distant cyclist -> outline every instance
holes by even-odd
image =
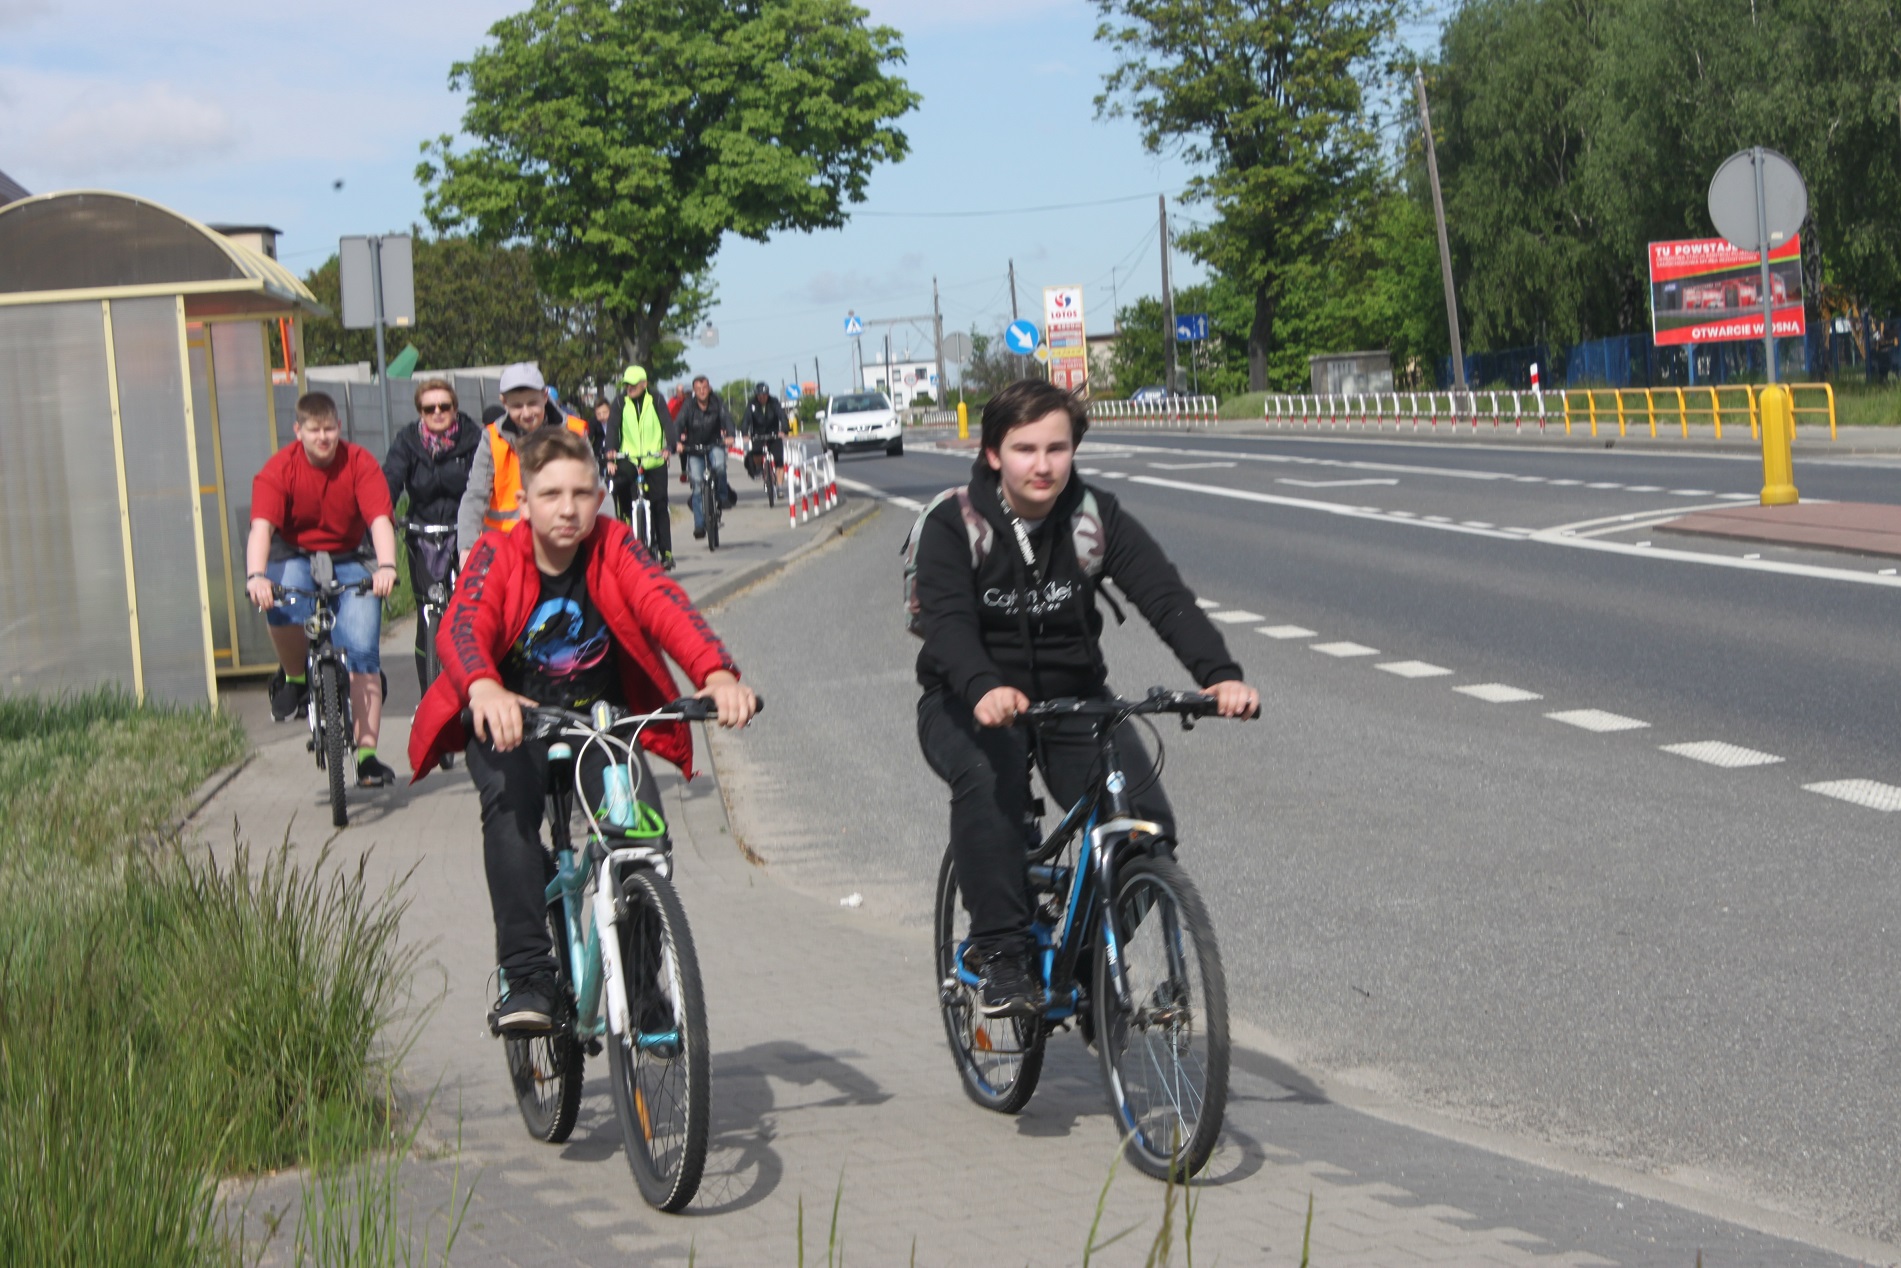
[[[991,1017],[1035,1015],[1042,1001],[1027,959],[1033,907],[1027,867],[1030,733],[1012,724],[1034,701],[1060,696],[1110,696],[1101,648],[1100,578],[1112,579],[1227,717],[1254,717],[1260,702],[1217,631],[1160,547],[1109,491],[1087,487],[1073,472],[1074,451],[1088,425],[1083,405],[1047,381],[1023,380],[1003,388],[983,409],[980,452],[967,487],[940,500],[923,521],[915,552],[916,601],[924,644],[917,659],[919,741],[927,763],[951,787],[950,831],[957,882],[969,913],[974,968],[982,979],[982,1010]],[[1065,806],[1082,793],[1098,750],[1084,730],[1042,728],[1035,758],[1051,791]],[[1117,735],[1137,816],[1172,829],[1173,814],[1133,723]]]
[[[751,447],[756,452],[762,441],[771,453],[776,468],[784,469],[784,451],[783,438],[789,428],[785,409],[771,393],[766,382],[756,383],[752,398],[748,402],[744,419],[744,429],[753,442]]]
[[[552,423],[586,438],[587,422],[567,416],[550,400],[539,367],[531,362],[510,365],[503,368],[500,385],[505,416],[483,428],[485,443],[478,446],[458,512],[458,546],[464,562],[478,537],[490,528],[508,532],[518,520],[521,483],[517,446],[535,429]]]
[[[309,554],[321,551],[333,556],[335,580],[348,585],[371,580],[373,594],[345,593],[337,602],[333,638],[348,668],[359,786],[379,787],[391,782],[395,773],[376,756],[383,701],[379,644],[383,600],[393,589],[397,574],[395,537],[387,481],[368,450],[344,440],[334,399],[324,392],[310,392],[295,403],[294,441],[271,456],[253,480],[250,531],[246,549],[247,595],[267,616],[269,634],[281,666],[269,689],[272,717],[282,722],[302,711],[308,698],[308,640],[304,627],[312,601],[300,595],[277,601],[273,586],[310,590],[314,584]],[[362,556],[366,538],[372,547],[373,559]]]
[[[444,670],[419,705],[411,731],[409,757],[418,780],[436,766],[440,757],[462,746],[479,797],[485,867],[506,994],[490,1018],[497,1029],[516,1032],[549,1030],[557,1013],[555,965],[544,891],[552,861],[538,837],[548,790],[548,743],[524,735],[523,705],[584,709],[600,700],[641,713],[660,709],[679,695],[665,658],[670,657],[716,707],[721,726],[744,726],[758,707],[756,697],[739,680],[737,666],[688,598],[620,522],[597,517],[604,494],[585,439],[558,429],[541,428],[521,445],[526,531],[484,533],[476,544],[437,639]],[[692,735],[685,723],[654,724],[640,732],[640,746],[692,775]],[[465,708],[471,716],[472,734],[459,719]],[[643,797],[653,789],[651,776],[642,779]]]
[[[723,509],[737,504],[727,479],[727,441],[737,432],[724,400],[712,391],[708,377],[700,374],[693,381],[693,393],[684,400],[676,419],[679,451],[685,459],[691,491],[690,503],[694,519],[693,535],[696,539],[706,537],[703,491],[712,485]]]
[[[454,526],[476,451],[483,438],[482,428],[461,411],[455,389],[443,379],[428,379],[414,390],[418,420],[399,431],[392,441],[383,466],[393,506],[408,496],[407,519],[427,526]],[[410,583],[420,609],[432,584],[449,580],[455,556],[454,537],[437,540],[417,536],[407,539]],[[415,656],[419,684],[426,688],[425,622],[417,620]]]
[[[643,483],[651,514],[654,553],[669,571],[674,567],[668,505],[667,478],[668,457],[678,446],[672,414],[651,389],[646,370],[638,365],[628,365],[623,372],[618,427],[608,427],[614,441],[608,457],[612,488],[618,518],[630,523],[636,482]]]

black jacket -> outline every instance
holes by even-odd
[[[453,447],[438,456],[425,451],[419,432],[420,421],[404,426],[393,439],[383,466],[393,505],[407,492],[409,499],[408,517],[424,524],[455,524],[457,511],[469,474],[475,452],[483,437],[483,428],[463,413],[458,412],[459,430]]]
[[[1097,584],[1081,569],[1069,524],[1084,496],[1083,479],[1073,474],[1050,516],[1030,535],[1038,565],[1032,577],[1001,498],[999,478],[979,456],[969,488],[972,505],[990,525],[995,536],[980,568],[973,572],[969,539],[958,498],[947,498],[928,516],[918,541],[916,582],[924,640],[915,668],[920,686],[951,691],[972,707],[989,691],[1008,684],[1035,699],[1093,693],[1105,687],[1107,674],[1099,646],[1103,619],[1095,601]],[[1103,570],[1175,653],[1198,686],[1243,678],[1223,639],[1159,546],[1111,493],[1093,489],[1106,536]]]
[[[737,435],[737,430],[724,401],[718,394],[711,394],[703,409],[695,396],[689,394],[684,400],[676,419],[677,433],[688,453],[703,453],[719,445],[720,434]]]
[[[745,429],[750,436],[770,436],[785,433],[787,429],[787,419],[784,409],[776,398],[768,396],[763,406],[755,395],[748,401],[745,417]]]

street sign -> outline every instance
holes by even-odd
[[[1757,254],[1760,250],[1755,155],[1762,155],[1762,204],[1771,249],[1781,245],[1798,232],[1809,210],[1806,186],[1791,161],[1771,149],[1740,150],[1724,161],[1713,178],[1708,193],[1708,210],[1719,234],[1739,250]]]
[[[1010,352],[1019,355],[1029,355],[1035,352],[1039,344],[1039,334],[1037,326],[1026,318],[1011,322],[1005,333],[1006,343]]]
[[[854,313],[848,313],[844,323],[845,334],[849,337],[860,337],[863,333],[863,320]]]
[[[801,397],[801,387],[799,383],[794,382],[786,384],[785,391],[785,398],[788,402],[795,403],[799,401]]]
[[[943,337],[941,348],[945,360],[955,364],[961,364],[967,360],[971,353],[971,343],[968,335],[961,332],[953,332]]]
[[[370,329],[380,323],[389,326],[407,327],[415,323],[415,308],[411,240],[409,235],[343,236],[339,252],[342,322],[345,329]]]
[[[1209,321],[1207,314],[1176,314],[1176,338],[1178,342],[1193,342],[1207,340],[1209,332]]]
[[[719,335],[716,327],[709,322],[699,334],[699,342],[705,347],[710,348],[717,347],[719,342]]]
[[[1086,386],[1088,374],[1087,347],[1082,287],[1076,286],[1055,286],[1044,289],[1044,345],[1047,350],[1050,382],[1068,391],[1080,391]]]

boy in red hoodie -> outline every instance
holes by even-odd
[[[408,756],[418,780],[445,754],[462,747],[480,796],[485,862],[506,993],[491,1019],[496,1028],[520,1033],[551,1028],[558,1002],[543,888],[551,872],[539,831],[548,790],[547,743],[524,737],[523,706],[544,705],[583,710],[600,699],[634,712],[651,712],[679,697],[662,652],[679,664],[703,697],[713,700],[722,727],[744,727],[758,707],[721,642],[680,589],[620,521],[597,517],[604,494],[587,440],[564,429],[543,427],[521,444],[522,513],[532,532],[485,532],[471,551],[437,638],[443,672],[423,699],[412,727]],[[677,722],[647,726],[640,734],[641,746],[692,775],[691,730]],[[472,737],[459,720],[465,707],[472,716]],[[642,778],[643,796],[651,796],[652,778]]]

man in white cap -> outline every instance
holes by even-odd
[[[458,544],[463,564],[479,536],[490,528],[508,533],[519,519],[522,482],[517,445],[540,425],[564,425],[586,438],[587,422],[564,414],[551,403],[542,374],[535,362],[510,364],[502,370],[500,385],[505,416],[485,429],[485,443],[478,446],[458,513]]]

